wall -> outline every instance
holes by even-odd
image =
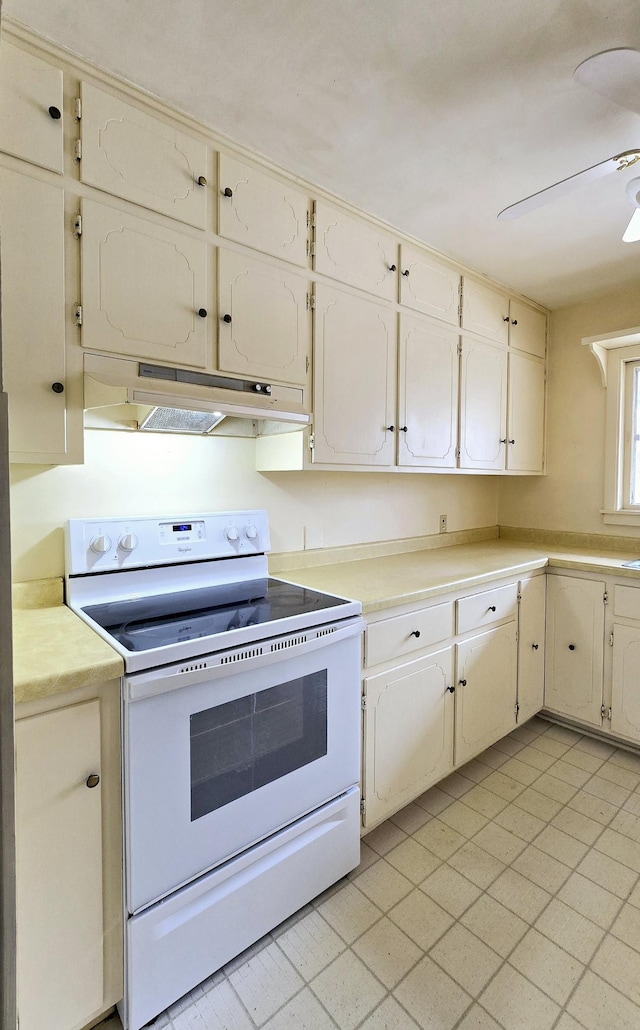
[[[556,310],[552,313],[550,327],[548,402],[548,475],[544,478],[501,479],[499,490],[499,523],[508,526],[638,537],[637,528],[604,526],[600,512],[603,505],[605,408],[606,396],[596,360],[581,342],[583,337],[603,334],[640,325],[640,282],[635,290],[626,289],[579,305]]]
[[[85,434],[85,462],[83,466],[49,467],[18,465],[12,467],[11,492],[13,573],[15,582],[64,574],[63,524],[70,517],[195,512],[264,507],[269,511],[273,551],[298,550],[304,547],[304,526],[321,527],[325,547],[438,533],[439,514],[447,513],[449,531],[496,525],[498,480],[494,477],[409,474],[299,472],[259,474],[254,471],[254,442],[249,439],[208,439],[89,430]]]

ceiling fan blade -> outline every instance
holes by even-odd
[[[502,210],[497,216],[499,220],[509,220],[519,217],[592,181],[607,175],[617,170],[622,170],[640,160],[640,151],[627,151],[597,164],[558,182]]]
[[[630,48],[617,48],[598,53],[585,60],[575,69],[574,78],[579,82],[599,94],[630,110],[640,114],[640,51]]]
[[[636,208],[626,229],[623,235],[622,240],[627,243],[640,241],[640,208]]]

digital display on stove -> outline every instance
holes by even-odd
[[[184,523],[186,524],[181,524],[173,525],[173,532],[179,533],[184,532],[190,532],[192,529],[192,524],[188,523]]]
[[[88,616],[129,651],[141,652],[180,642],[218,635],[236,629],[273,623],[294,616],[337,608],[350,602],[308,588],[269,578],[207,587],[157,596],[139,597],[88,606],[83,609]],[[276,633],[279,629],[274,625],[271,632]]]

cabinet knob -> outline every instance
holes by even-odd
[[[223,192],[223,196],[230,198],[233,196],[233,191],[230,187],[226,187]]]
[[[57,107],[52,105],[48,108],[48,112],[50,116],[53,120],[59,120],[61,117],[61,110]]]
[[[500,441],[498,441],[502,444],[506,444],[507,443],[507,439],[505,437],[504,439],[500,439]]]
[[[455,692],[455,686],[453,685],[451,685],[446,688],[448,692],[453,693]]]
[[[394,264],[389,265],[389,269],[390,271],[395,272],[397,268],[398,267]]]
[[[421,631],[417,630],[413,630],[409,635],[418,638],[421,636]]]
[[[201,175],[202,176],[199,176],[197,180],[197,184],[203,187],[207,186],[207,181],[206,177]]]
[[[494,605],[492,605],[488,607],[488,611],[495,612],[496,610],[496,606]]]
[[[503,317],[503,321],[506,323],[508,323],[510,320],[509,315],[507,315]]]
[[[509,439],[508,442],[510,445],[514,445],[515,443],[515,439]]]
[[[403,427],[399,427],[399,431],[405,433],[408,431],[408,427],[406,426],[401,426]]]
[[[410,269],[405,269],[407,270],[402,271],[402,275],[406,277],[408,277],[410,273]]]
[[[229,325],[232,321],[232,317],[231,315],[227,313],[222,317],[222,321],[223,321]]]
[[[385,426],[385,431],[394,432],[395,430],[395,425]]]
[[[51,386],[52,391],[57,394],[62,394],[64,391],[64,385],[60,382],[54,382]]]
[[[535,644],[532,644],[532,649],[537,651],[539,649],[539,645],[537,643],[533,643]]]
[[[467,680],[465,679],[461,679],[460,678],[459,683],[462,686],[466,686],[467,684]]]
[[[517,319],[513,319],[511,323],[512,325],[516,326],[518,323]]]
[[[198,315],[202,318],[206,318],[207,316],[207,310],[204,308],[200,308],[198,311]]]
[[[576,649],[574,644],[568,644],[569,650],[573,651]]]
[[[90,774],[86,781],[86,786],[91,789],[96,787],[100,782],[100,775],[93,773],[95,774]]]

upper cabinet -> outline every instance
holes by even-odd
[[[490,469],[501,470],[505,468],[507,392],[507,350],[490,343],[465,337],[462,343],[460,402],[460,467],[468,469]]]
[[[308,376],[311,334],[311,320],[309,284],[307,279],[291,270],[249,258],[243,253],[227,251],[220,248],[218,260],[219,282],[219,300],[218,367],[221,371],[296,385],[306,385]]]
[[[507,345],[509,334],[509,301],[507,295],[485,284],[464,276],[462,282],[461,327],[500,344]]]
[[[400,317],[397,444],[398,448],[398,465],[455,468],[457,463],[456,453],[458,433],[458,382],[459,378],[458,335],[456,330],[428,320],[416,318],[403,313]]]
[[[322,201],[317,201],[314,208],[314,268],[317,272],[390,301],[397,301],[397,279],[398,245],[395,238],[377,229],[372,225]]]
[[[0,50],[0,150],[44,168],[63,173],[63,72],[48,63],[3,41]]]
[[[543,472],[545,432],[545,367],[543,361],[511,350],[508,356],[508,407],[506,437],[506,468],[511,471],[538,473]]]
[[[509,303],[509,345],[519,350],[540,358],[544,358],[546,353],[547,315],[542,311],[512,297]]]
[[[117,196],[199,228],[206,228],[207,168],[207,148],[204,143],[177,130],[166,122],[84,82],[81,86],[81,150],[80,173],[83,182]]]
[[[219,158],[218,195],[219,201],[219,235],[302,267],[307,267],[308,213],[308,197],[292,184],[277,179],[250,165],[241,162],[231,156],[220,153]]]
[[[209,282],[208,259],[209,247],[205,241],[111,207],[85,200],[82,207],[82,345],[95,350],[174,364],[201,367],[207,366],[210,353],[208,327],[210,323],[209,302],[212,286]]]
[[[400,303],[408,307],[456,326],[459,322],[459,312],[461,276],[457,270],[434,257],[427,252],[403,243],[400,247]]]

